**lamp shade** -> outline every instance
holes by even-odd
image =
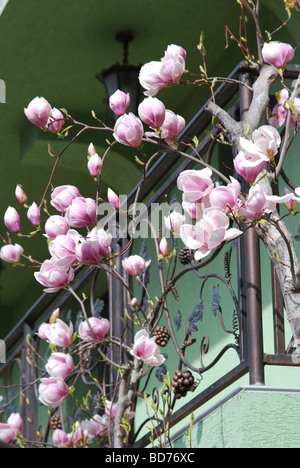
[[[117,90],[121,90],[125,93],[129,93],[130,97],[130,105],[127,112],[132,112],[137,116],[137,110],[138,106],[141,101],[142,94],[140,85],[139,81],[139,77],[140,67],[126,64],[121,65],[117,63],[108,69],[104,70],[100,73],[95,76],[104,84],[108,100]],[[115,120],[117,117],[114,113]]]

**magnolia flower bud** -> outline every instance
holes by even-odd
[[[132,255],[122,260],[122,264],[124,269],[126,273],[133,276],[137,276],[138,275],[149,267],[151,263],[151,259],[150,261],[146,261],[141,257],[138,255]]]
[[[139,105],[138,109],[138,113],[141,120],[152,128],[156,129],[161,127],[164,123],[166,110],[164,105],[161,101],[156,98],[152,97],[148,97]]]
[[[104,341],[105,337],[107,334],[110,327],[110,322],[106,319],[99,319],[95,317],[91,317],[86,321],[80,323],[78,330],[78,337],[82,340],[86,342],[91,342],[93,341],[100,342]]]
[[[9,424],[1,423],[0,424],[0,441],[8,445],[12,444],[16,437],[16,432]]]
[[[55,108],[52,108],[51,113],[47,122],[47,130],[51,132],[52,133],[56,133],[60,131],[63,126],[65,122],[64,116],[60,110]]]
[[[9,206],[5,213],[4,218],[4,222],[6,226],[10,231],[14,233],[18,233],[20,230],[20,217],[18,213],[15,208]]]
[[[58,319],[53,323],[51,323],[49,328],[43,330],[44,335],[45,335],[48,342],[53,345],[63,348],[67,348],[72,344],[73,332],[74,331],[73,324],[70,322],[69,326],[64,322],[60,319]]]
[[[95,201],[91,198],[77,197],[72,202],[66,210],[66,219],[70,226],[77,228],[95,226],[97,223],[97,205]]]
[[[41,403],[49,407],[53,407],[54,408],[60,406],[69,394],[69,390],[67,385],[61,377],[56,378],[52,377],[50,378],[42,378],[41,383],[39,387],[39,399]]]
[[[295,54],[295,50],[292,46],[288,44],[275,41],[273,41],[264,44],[262,51],[263,59],[268,63],[274,66],[279,69],[284,69],[289,62],[293,60]]]
[[[129,113],[130,114],[125,114],[119,117],[115,125],[114,130],[113,136],[118,142],[127,146],[136,147],[140,146],[142,142],[143,134],[144,133],[143,126],[140,120],[133,114]]]
[[[41,97],[36,97],[29,103],[28,107],[24,109],[25,114],[29,121],[35,125],[41,128],[45,127],[51,114],[52,109],[50,104],[45,98]]]
[[[127,94],[120,90],[118,90],[110,97],[109,102],[109,106],[112,111],[118,116],[125,114],[125,113],[128,108],[130,104],[130,97],[128,93]]]
[[[103,163],[100,157],[97,153],[94,153],[94,154],[90,156],[87,166],[91,177],[97,177],[100,175],[103,164]]]
[[[27,196],[23,189],[21,185],[18,185],[16,186],[15,195],[17,199],[22,205],[26,204],[28,200],[27,197]]]
[[[21,256],[23,253],[23,248],[18,244],[13,245],[9,244],[3,246],[0,251],[0,258],[5,261],[12,264],[17,263],[20,261]]]
[[[58,211],[63,212],[70,206],[73,200],[77,197],[81,197],[81,195],[77,187],[70,185],[62,185],[64,186],[59,186],[55,188],[51,195],[51,205],[55,207]]]
[[[91,156],[96,153],[96,151],[95,147],[93,143],[90,143],[89,147],[88,148],[88,155]]]
[[[169,256],[170,255],[170,251],[168,243],[166,239],[167,238],[163,238],[160,243],[159,246],[160,251],[161,255],[165,258]]]
[[[50,239],[54,239],[59,235],[65,235],[69,232],[70,227],[66,219],[63,217],[59,215],[52,215],[54,216],[50,216],[45,224],[45,228],[46,236]]]
[[[73,372],[74,368],[74,363],[72,358],[70,354],[61,353],[60,351],[56,353],[52,353],[47,362],[45,368],[48,373],[51,377],[60,377],[64,379]]]
[[[40,224],[40,214],[41,216],[40,210],[36,203],[34,202],[29,208],[27,213],[27,217],[30,222],[31,222],[33,226],[39,226]]]
[[[116,209],[119,210],[120,208],[120,202],[119,198],[115,192],[112,189],[108,188],[107,195],[109,203]]]
[[[17,433],[21,434],[23,425],[23,421],[19,413],[12,413],[8,419],[7,422]]]

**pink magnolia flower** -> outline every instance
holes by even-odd
[[[75,251],[77,260],[84,265],[98,265],[101,259],[100,246],[97,240],[83,239],[83,237],[76,246],[76,250]]]
[[[220,246],[224,242],[234,239],[243,233],[239,230],[233,228],[229,229],[229,221],[225,213],[214,208],[208,208],[204,210],[203,218],[194,225],[184,224],[180,231],[182,242],[189,248],[196,251],[194,255],[196,261],[205,257],[214,249]]]
[[[64,379],[72,373],[74,369],[74,363],[72,358],[70,354],[60,353],[62,352],[57,352],[51,354],[49,358],[45,367],[46,370],[51,377],[60,377]]]
[[[65,216],[70,226],[77,228],[95,226],[97,222],[97,205],[95,201],[90,198],[78,197],[74,198],[70,205],[66,210]]]
[[[98,154],[96,153],[94,153],[94,154],[90,156],[88,162],[87,166],[91,177],[97,177],[100,175],[103,164],[102,160]]]
[[[49,118],[51,114],[52,109],[50,104],[45,98],[41,97],[36,97],[29,103],[28,107],[24,109],[25,114],[29,121],[35,125],[41,128],[47,127],[46,126]]]
[[[179,190],[183,191],[183,201],[190,203],[203,203],[205,206],[208,202],[210,193],[211,193],[214,187],[214,184],[211,177],[212,173],[211,169],[207,168],[200,170],[187,170],[182,172],[179,176],[177,180],[177,186]]]
[[[269,64],[273,65],[279,69],[285,69],[288,63],[293,60],[295,53],[294,48],[289,44],[279,42],[275,41],[268,42],[270,43],[265,43],[262,50],[263,59]]]
[[[274,107],[272,111],[271,116],[269,120],[269,125],[270,125],[276,128],[280,128],[281,126],[285,124],[287,116],[287,111],[285,108],[282,104],[278,103]]]
[[[69,230],[66,235],[59,235],[54,238],[50,243],[48,248],[50,253],[52,257],[52,261],[57,268],[68,268],[76,263],[77,259],[75,251],[80,237],[77,231],[73,230]]]
[[[240,143],[242,150],[253,155],[258,156],[255,164],[259,164],[259,160],[268,162],[272,158],[276,155],[281,144],[281,138],[279,132],[273,127],[269,125],[264,125],[259,128],[253,132],[252,137],[253,142],[245,138],[240,138]]]
[[[165,52],[165,57],[173,56],[182,57],[183,60],[187,59],[186,58],[186,53],[185,49],[180,46],[173,44],[172,44],[168,46],[166,51]]]
[[[164,124],[166,110],[164,105],[161,101],[156,98],[152,97],[148,97],[139,105],[138,109],[138,113],[140,118],[143,122],[151,127],[151,128],[156,129],[160,128]]]
[[[44,340],[47,340],[47,336],[46,333],[48,333],[50,328],[50,324],[48,323],[42,323],[39,327],[37,334],[39,337],[40,338]]]
[[[103,342],[108,332],[110,327],[110,322],[106,319],[99,319],[95,317],[91,317],[86,321],[80,323],[78,330],[78,334],[79,338],[86,342],[90,342],[94,341],[99,342]]]
[[[141,257],[138,255],[132,255],[122,260],[122,265],[126,273],[133,276],[137,276],[142,272],[146,270],[150,265],[151,263],[151,259],[150,261],[146,261]]]
[[[278,152],[278,150],[281,144],[281,138],[279,133],[276,129],[271,126],[267,125],[263,125],[253,132],[252,136],[254,143],[259,150],[265,155],[269,158],[274,157]]]
[[[88,441],[92,440],[98,436],[102,436],[106,435],[108,426],[108,423],[107,418],[96,414],[89,420],[85,420],[81,422],[81,426],[83,431],[87,434]]]
[[[22,254],[23,254],[23,248],[18,244],[13,245],[11,244],[7,244],[2,247],[0,251],[0,257],[3,261],[14,264],[19,262]]]
[[[4,217],[4,222],[6,226],[11,232],[16,233],[20,232],[20,217],[18,213],[14,207],[9,206],[6,211]]]
[[[61,377],[52,377],[48,378],[42,378],[41,383],[38,390],[39,392],[39,401],[46,406],[54,408],[60,406],[67,397],[69,393],[69,390],[67,385]]]
[[[172,110],[166,110],[164,123],[160,126],[161,136],[171,148],[172,147],[177,148],[176,138],[179,134],[185,127],[186,123],[184,118],[179,115],[176,115]]]
[[[223,211],[227,214],[234,212],[237,201],[241,191],[241,185],[237,180],[230,176],[231,183],[226,186],[219,186],[213,189],[210,195],[210,205],[218,210]]]
[[[299,201],[295,195],[287,189],[284,189],[284,193],[283,196],[271,195],[265,195],[266,200],[266,204],[264,212],[268,213],[272,212],[276,209],[277,205],[277,204],[284,203],[287,208],[290,212],[293,212],[296,206],[296,202]]]
[[[240,151],[234,160],[234,166],[236,171],[240,176],[244,178],[245,181],[251,184],[255,181],[258,176],[263,170],[265,166],[265,162],[253,155]]]
[[[106,258],[110,255],[110,247],[112,240],[112,236],[109,232],[104,230],[103,228],[98,228],[97,226],[91,230],[87,237],[88,240],[93,241],[97,241],[99,245],[100,253],[101,257]]]
[[[58,429],[57,429],[53,432],[52,437],[52,441],[53,445],[57,448],[68,448],[72,447],[72,442],[70,441],[68,436],[66,432],[62,430]]]
[[[15,440],[17,435],[15,429],[8,424],[2,423],[0,423],[0,441],[8,445],[11,445],[14,440]]]
[[[62,113],[59,109],[55,108],[52,108],[51,113],[47,122],[46,129],[52,133],[58,133],[64,125],[65,121],[64,117]]]
[[[267,208],[267,199],[265,193],[260,185],[256,185],[251,187],[246,201],[239,210],[240,215],[245,217],[249,220],[253,221],[259,219],[265,212]]]
[[[33,226],[39,226],[40,224],[40,217],[41,215],[40,210],[37,204],[34,202],[29,208],[27,212],[27,217]]]
[[[130,302],[131,307],[135,308],[136,307],[137,307],[139,303],[137,298],[135,297],[133,297]]]
[[[67,348],[72,344],[73,332],[74,331],[73,324],[70,322],[69,326],[64,322],[60,319],[58,319],[53,323],[49,324],[49,328],[45,327],[43,329],[43,333],[49,343],[56,346],[63,348]]]
[[[120,208],[120,200],[118,196],[112,189],[108,188],[107,193],[108,200],[111,205],[117,210],[121,209]]]
[[[182,202],[182,207],[184,210],[187,216],[188,216],[192,219],[190,220],[198,220],[203,216],[204,204],[202,203],[193,203],[185,201]]]
[[[161,61],[152,61],[147,63],[141,67],[139,76],[139,80],[142,87],[147,90],[143,93],[147,96],[155,96],[160,90],[168,85],[168,82],[161,75]]]
[[[79,422],[78,421],[73,425],[73,429],[72,432],[68,434],[69,439],[70,439],[73,446],[76,447],[77,447],[85,443],[86,442],[86,438],[83,431],[81,426]]]
[[[128,108],[130,104],[130,96],[128,92],[127,94],[120,90],[117,90],[109,99],[109,106],[110,108],[118,117],[126,113],[126,111]]]
[[[70,227],[67,221],[63,216],[58,215],[54,215],[49,217],[45,224],[45,232],[47,237],[52,240],[56,238],[57,236],[61,235],[65,235],[69,232]]]
[[[65,212],[68,207],[69,207],[74,199],[78,197],[82,197],[77,187],[70,185],[62,185],[64,186],[59,186],[55,188],[51,195],[51,205],[55,207],[58,211],[63,212]]]
[[[127,146],[134,147],[138,147],[142,142],[144,131],[142,123],[133,113],[128,113],[130,114],[125,114],[118,118],[114,127],[114,131],[113,135],[116,140],[120,143]]]
[[[96,151],[95,147],[93,143],[90,143],[89,147],[88,148],[88,155],[91,156],[95,154],[96,152]]]
[[[56,322],[60,315],[60,308],[56,308],[51,314],[51,315],[49,319],[49,323],[50,325]]]
[[[168,47],[163,58],[161,62],[161,66],[160,73],[163,79],[168,83],[174,83],[172,84],[178,83],[182,76],[185,70],[185,60],[186,54],[184,50],[180,47],[174,45]]]
[[[45,260],[42,265],[39,272],[35,272],[34,275],[37,281],[45,287],[48,288],[43,291],[50,293],[53,293],[65,288],[69,282],[73,280],[74,276],[74,272],[71,268],[67,270],[68,269],[60,269],[56,267],[54,263],[50,260]]]
[[[293,196],[292,192],[290,192],[290,190],[285,187],[284,190],[284,196],[288,195],[290,198],[284,202],[286,209],[291,213],[295,213],[296,209],[296,205],[297,205],[296,201]]]
[[[112,403],[112,402],[108,400],[106,401],[105,402],[105,413],[111,421],[115,419],[117,408],[118,403]],[[135,412],[131,411],[130,407],[127,407],[124,413],[125,414],[127,415],[129,419],[133,419],[135,415]]]
[[[19,413],[12,413],[8,419],[7,422],[7,424],[11,426],[16,432],[17,433],[21,434],[22,432],[23,424],[23,420],[20,415]]]
[[[19,202],[19,203],[23,205],[27,203],[28,199],[26,194],[23,189],[21,185],[18,184],[16,187],[15,194],[16,197]]]
[[[160,354],[160,350],[155,341],[155,337],[150,338],[149,333],[145,330],[141,330],[136,333],[133,348],[130,353],[136,358],[143,360],[144,363],[150,366],[159,366],[163,364],[166,359]]]
[[[278,103],[273,108],[271,116],[269,120],[269,124],[276,128],[280,127],[286,123],[288,115],[291,110],[290,105],[291,100],[289,94],[289,93],[286,89],[282,89],[277,95]],[[292,111],[292,119],[291,117],[290,127],[292,130],[298,127],[299,123],[299,114],[298,116]],[[293,102],[295,108],[298,114],[300,113],[300,98],[295,98]]]
[[[185,223],[185,216],[180,213],[176,211],[172,211],[169,216],[165,217],[164,216],[164,221],[165,227],[168,231],[173,232],[173,233],[177,238],[180,234],[180,230],[181,226]]]
[[[139,80],[142,87],[147,90],[143,93],[148,96],[155,96],[159,91],[161,89],[165,87],[170,83],[176,84],[181,78],[185,68],[186,51],[182,47],[172,44],[168,46],[168,47],[161,61],[151,61],[143,66],[140,71]]]
[[[159,248],[161,254],[164,258],[169,256],[170,255],[170,251],[168,243],[165,237],[160,241]]]

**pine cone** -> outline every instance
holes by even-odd
[[[170,338],[170,336],[169,332],[167,328],[163,326],[162,326],[155,329],[154,334],[156,337],[156,344],[162,347],[164,347],[167,345]]]
[[[57,412],[50,416],[50,426],[52,431],[58,429],[62,430],[62,427],[60,415]]]
[[[187,248],[183,249],[181,249],[179,253],[179,260],[181,264],[186,265],[190,263],[193,259],[194,258],[194,254],[193,251]]]
[[[178,370],[177,369],[173,378],[172,385],[174,389],[174,394],[176,399],[179,399],[186,396],[188,391],[192,390],[194,386],[194,378],[190,371],[186,370],[182,371]]]

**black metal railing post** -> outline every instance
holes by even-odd
[[[254,228],[247,230],[240,240],[240,251],[242,256],[239,260],[243,265],[242,287],[243,293],[243,312],[247,317],[247,351],[249,363],[249,377],[251,385],[265,385],[264,366],[263,341],[262,308],[261,277],[260,252],[260,242],[257,234]],[[246,120],[248,111],[252,100],[252,93],[247,86],[240,85],[240,116],[241,120]],[[253,85],[253,75],[248,71],[240,74],[240,81],[251,86]],[[243,188],[247,194],[249,188],[245,184]]]

